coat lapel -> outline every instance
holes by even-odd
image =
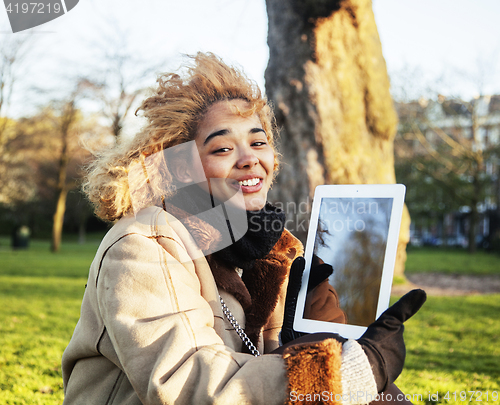
[[[303,253],[303,247],[300,241],[293,236],[286,228],[281,237],[268,255],[261,259],[257,260],[253,268],[244,272],[241,278],[234,269],[216,261],[212,255],[207,256],[217,287],[233,295],[240,303],[245,312],[246,320],[245,332],[255,345],[257,345],[260,333],[277,304],[282,284],[286,279],[291,265],[294,259]],[[204,251],[208,250],[221,240],[220,232],[210,225],[195,216],[186,216],[185,212],[170,205],[167,210],[174,216],[178,216],[191,233],[200,248]]]
[[[289,231],[285,229],[281,237],[268,255],[262,259],[257,261],[254,267],[249,271],[244,272],[242,278],[251,297],[251,306],[245,310],[246,318],[246,322],[245,331],[254,344],[257,344],[262,327],[266,324],[277,304],[282,285],[288,275],[290,267],[293,261],[303,250],[301,242],[292,235]]]

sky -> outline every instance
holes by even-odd
[[[12,106],[13,114],[21,115],[34,105],[36,97],[30,90],[33,86],[58,89],[66,76],[100,65],[96,47],[119,28],[128,48],[144,65],[161,63],[161,70],[167,71],[179,67],[181,53],[193,54],[198,51],[212,51],[227,61],[238,65],[263,88],[264,84],[264,73],[269,55],[267,44],[267,19],[265,0],[81,0],[73,9],[61,17],[25,32],[33,34],[34,46],[28,56],[29,62],[24,68]],[[479,86],[484,93],[500,93],[500,28],[500,0],[373,0],[373,7],[384,54],[395,92],[405,88],[410,96],[419,95],[432,84],[440,83],[440,90],[467,98],[477,95]],[[6,11],[0,9],[0,40],[25,33],[11,34]],[[155,76],[153,72],[148,80],[154,86]],[[478,86],[478,81],[482,76],[483,84]]]
[[[373,0],[373,8],[382,45],[383,52],[393,84],[399,84],[396,75],[412,80],[421,79],[422,85],[416,91],[433,84],[442,84],[442,91],[447,95],[467,97],[476,97],[479,91],[485,94],[500,94],[500,5],[499,0]]]

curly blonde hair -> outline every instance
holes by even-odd
[[[220,100],[243,99],[248,102],[248,110],[237,112],[245,117],[257,114],[267,135],[269,143],[275,152],[275,161],[274,168],[276,173],[279,163],[275,143],[276,128],[272,109],[256,84],[247,78],[243,72],[226,64],[218,57],[210,53],[200,53],[189,57],[193,63],[186,64],[184,77],[176,73],[161,74],[157,79],[158,85],[139,108],[147,120],[147,125],[129,142],[119,142],[112,148],[98,154],[95,160],[89,165],[83,188],[94,207],[96,215],[102,219],[112,221],[135,211],[131,194],[133,189],[135,201],[138,195],[142,206],[161,205],[161,199],[175,192],[172,176],[160,152],[177,145],[194,140],[198,127],[209,107]],[[131,182],[129,175],[131,167],[137,164],[141,165],[147,175],[141,180]]]

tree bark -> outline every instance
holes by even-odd
[[[64,220],[64,216],[66,208],[66,203],[68,190],[66,185],[67,169],[69,158],[68,154],[67,135],[69,134],[63,132],[63,141],[58,172],[57,202],[53,218],[52,238],[51,249],[52,252],[59,252],[62,235],[62,231]]]
[[[68,191],[67,178],[67,172],[70,155],[69,140],[70,132],[70,128],[74,121],[76,116],[75,102],[73,98],[63,106],[63,113],[61,119],[60,131],[61,137],[61,151],[59,161],[58,175],[57,192],[58,197],[54,214],[53,221],[51,251],[54,252],[58,252],[60,248],[66,205]]]
[[[58,252],[60,249],[64,219],[66,204],[67,191],[65,188],[59,191],[57,203],[55,212],[53,218],[52,240],[51,247],[51,252]]]
[[[397,117],[389,90],[389,80],[370,0],[266,0],[269,23],[268,41],[270,57],[265,77],[267,95],[274,104],[278,125],[281,129],[280,146],[284,159],[276,186],[271,190],[270,199],[287,211],[287,227],[304,242],[312,198],[316,186],[323,184],[395,183],[393,144],[397,123]],[[406,258],[405,248],[409,240],[409,214],[405,208],[403,219],[395,274],[402,275]],[[303,204],[307,200],[307,210]]]

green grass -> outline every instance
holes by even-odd
[[[62,244],[60,252],[55,254],[50,251],[50,243],[47,241],[31,241],[28,249],[13,250],[9,247],[8,240],[4,238],[0,238],[0,274],[5,275],[44,277],[48,276],[57,277],[68,277],[72,278],[86,276],[91,262],[98,247],[98,241],[93,240],[81,245],[75,242],[67,242]]]
[[[59,254],[49,252],[49,242],[33,240],[29,250],[12,252],[8,247],[8,239],[0,239],[0,404],[26,404],[61,405],[63,398],[60,359],[77,322],[89,266],[97,249],[97,238],[82,246],[73,241],[64,243]],[[470,403],[460,400],[460,391],[481,391],[483,404],[500,403],[491,399],[492,391],[500,392],[500,294],[460,297],[430,297],[422,309],[406,324],[405,339],[408,351],[405,369],[396,383],[417,405],[425,404]],[[464,266],[465,258],[457,251],[439,254],[430,249],[409,252],[408,259],[409,271],[436,271],[437,262],[460,264],[472,274],[490,274],[496,272],[487,255]],[[432,401],[429,395],[439,393],[439,401]],[[451,402],[442,397],[449,391]],[[453,392],[457,392],[457,401],[453,401]],[[498,267],[498,256],[493,256]],[[450,253],[459,253],[457,259]],[[490,397],[486,402],[486,391]]]
[[[478,391],[483,393],[482,403],[500,403],[491,399],[493,391],[497,392],[500,398],[500,323],[498,319],[500,312],[500,294],[490,295],[458,297],[429,297],[426,303],[418,313],[405,324],[405,341],[407,348],[407,357],[404,370],[396,383],[404,393],[412,396],[412,401],[416,404],[445,403],[465,403],[460,400],[460,391]],[[429,395],[439,393],[439,401],[432,401]],[[446,401],[443,397],[450,392],[450,400]],[[475,393],[472,398],[478,398],[480,393]],[[491,397],[486,401],[487,391]],[[457,392],[455,402],[453,392]],[[472,394],[468,392],[467,399]]]
[[[26,277],[0,276],[0,404],[61,404],[63,397],[60,361],[62,353],[67,344],[78,319],[86,278],[60,278],[50,277],[46,278]]]
[[[429,297],[427,302],[417,315],[406,323],[405,338],[408,352],[404,370],[396,384],[407,394],[411,395],[412,402],[416,404],[479,403],[500,403],[499,399],[493,400],[491,395],[495,392],[500,399],[500,294],[493,295],[454,297]],[[452,274],[485,275],[500,275],[500,255],[481,251],[471,255],[466,250],[437,248],[415,248],[408,251],[405,274],[433,272]]]
[[[466,250],[456,249],[432,248],[414,248],[409,250],[407,254],[406,273],[437,272],[452,274],[464,274],[483,275],[500,274],[500,255],[483,251],[479,251],[474,254],[469,254]]]
[[[49,241],[33,241],[28,250],[11,251],[7,247],[7,242],[4,238],[0,243],[0,324],[0,404],[62,404],[63,392],[61,372],[61,356],[71,336],[78,319],[89,267],[97,248],[96,241],[83,245],[68,242],[63,245],[60,253],[54,254],[49,251]]]

